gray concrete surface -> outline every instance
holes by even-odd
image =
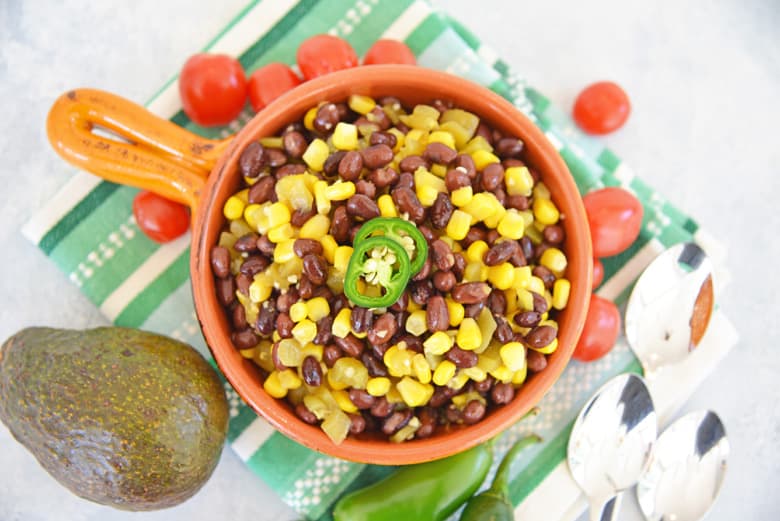
[[[569,109],[579,89],[603,78],[619,82],[631,96],[634,110],[625,128],[604,140],[642,176],[729,245],[733,281],[720,302],[741,333],[741,343],[685,406],[687,410],[711,407],[722,416],[732,441],[730,468],[722,494],[708,519],[715,521],[780,519],[780,502],[775,475],[780,465],[780,414],[777,405],[779,360],[777,309],[780,214],[777,210],[780,168],[778,133],[780,80],[780,4],[773,0],[704,2],[659,1],[515,2],[435,1],[465,23],[558,105]],[[47,146],[44,125],[45,115],[54,98],[68,88],[92,85],[143,102],[182,65],[187,56],[201,47],[244,5],[244,0],[213,2],[185,0],[117,2],[3,0],[0,4],[0,148],[2,188],[0,192],[0,279],[4,300],[0,310],[0,338],[28,325],[87,327],[106,323],[97,311],[42,254],[19,234],[20,226],[58,190],[70,172]],[[295,519],[293,514],[227,450],[212,480],[190,501],[168,511],[131,515],[82,501],[57,485],[25,450],[0,427],[0,521],[73,520],[159,520],[229,519],[233,521]],[[632,498],[620,519],[641,519]]]

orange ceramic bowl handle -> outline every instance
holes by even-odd
[[[206,178],[229,142],[205,139],[153,114],[141,106],[113,94],[94,89],[76,89],[63,94],[53,105],[47,119],[48,138],[57,153],[73,165],[113,182],[135,186],[187,205],[195,210]],[[96,129],[104,130],[101,134],[95,133]]]

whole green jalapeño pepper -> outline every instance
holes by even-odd
[[[490,488],[470,499],[460,516],[460,521],[514,521],[514,508],[509,497],[509,486],[510,470],[514,462],[519,458],[519,454],[529,445],[540,442],[541,438],[535,435],[530,435],[516,442],[503,458]]]
[[[411,276],[410,260],[406,251],[400,243],[388,237],[378,236],[354,242],[355,246],[349,261],[344,280],[344,293],[355,305],[367,308],[383,308],[394,304],[402,294]],[[376,296],[368,295],[360,292],[360,281],[361,277],[368,284],[381,286],[384,290],[383,294]]]
[[[368,221],[361,226],[354,239],[353,244],[358,245],[365,239],[376,236],[383,236],[394,240],[403,246],[411,262],[411,270],[410,277],[418,273],[426,261],[428,254],[428,247],[426,239],[413,223],[399,218],[387,217],[377,217]]]
[[[456,511],[464,501],[477,490],[489,471],[492,461],[492,444],[484,443],[466,451],[444,459],[403,467],[387,477],[363,489],[350,493],[338,501],[333,512],[334,521],[394,521],[399,520],[442,521]]]

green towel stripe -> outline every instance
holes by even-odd
[[[547,109],[550,105],[550,100],[543,95],[538,91],[529,87],[525,89],[526,98],[527,97],[533,106],[534,111],[539,118]]]
[[[117,325],[138,328],[146,319],[174,289],[178,287],[189,279],[189,260],[190,250],[188,247],[182,254],[128,304],[113,322]]]
[[[624,251],[619,254],[613,256],[600,259],[604,267],[604,281],[606,281],[619,270],[644,247],[655,235],[643,228],[635,242]]]
[[[599,177],[595,175],[590,165],[579,157],[568,147],[564,146],[559,152],[561,156],[567,165],[574,179],[580,193],[584,194],[592,190],[600,187]]]
[[[291,468],[302,469],[313,468],[314,461],[323,456],[305,447],[275,431],[247,461],[247,464],[266,480],[271,486],[281,494],[291,489],[294,485],[295,480],[302,476],[303,472],[291,472]]]
[[[573,420],[551,440],[544,440],[544,449],[537,454],[532,462],[523,469],[509,484],[511,502],[516,506],[520,503],[540,484],[545,480],[552,470],[565,460],[568,441],[575,420]],[[641,374],[641,368],[636,360],[632,358],[631,362],[620,371],[613,373],[618,374],[629,372]]]
[[[242,402],[238,409],[239,411],[238,415],[230,418],[228,433],[227,435],[228,443],[232,443],[258,416],[251,408]]]
[[[103,181],[75,206],[43,236],[38,246],[48,256],[61,241],[70,234],[73,229],[81,223],[83,219],[104,202],[106,198],[114,192],[120,185]]]
[[[596,160],[598,164],[602,166],[607,172],[614,172],[617,168],[621,162],[621,161],[610,149],[604,148]]]
[[[369,14],[362,16],[357,26],[347,35],[342,35],[352,46],[358,55],[362,57],[379,36],[383,34],[389,25],[387,20],[395,20],[414,2],[410,0],[399,1],[380,3],[374,6]]]
[[[468,29],[457,20],[445,14],[440,15],[462,39],[466,45],[474,51],[478,50],[481,45],[480,40]]]
[[[437,13],[431,13],[406,37],[405,42],[417,57],[448,27]]]

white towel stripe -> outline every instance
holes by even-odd
[[[273,428],[267,421],[260,417],[258,417],[232,442],[231,447],[243,461],[247,461],[271,435],[275,432]]]
[[[641,249],[607,281],[602,286],[597,292],[599,296],[612,301],[619,296],[632,281],[636,279],[652,260],[656,258],[665,248],[656,238],[652,239]]]
[[[430,7],[426,3],[417,1],[408,7],[385,31],[381,38],[403,40],[432,12]]]
[[[162,273],[186,250],[190,243],[191,234],[189,232],[174,241],[163,245],[149,257],[118,287],[110,294],[100,307],[100,311],[113,322],[117,317],[132,300]]]

